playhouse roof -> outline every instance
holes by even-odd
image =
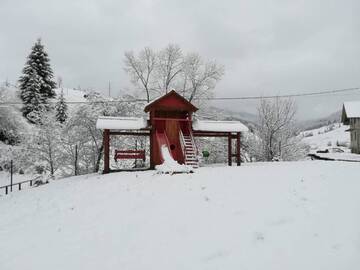
[[[142,118],[130,117],[99,117],[96,124],[96,128],[99,129],[109,129],[130,130],[135,130],[142,129],[147,127],[147,122],[146,120]]]
[[[342,115],[342,121],[344,124],[348,124],[348,120],[351,118],[360,118],[360,101],[352,101],[350,102],[344,102],[343,106]]]
[[[144,109],[145,112],[149,112],[151,110],[155,109],[159,110],[184,111],[194,112],[198,110],[199,109],[175,91],[176,90],[171,90],[171,91],[164,95],[158,98],[157,98],[146,105]]]
[[[243,124],[239,121],[227,121],[199,120],[195,120],[192,125],[194,131],[202,131],[223,132],[244,132],[248,131],[248,128]]]

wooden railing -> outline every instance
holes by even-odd
[[[193,134],[191,130],[192,130],[191,128],[191,124],[189,121],[189,131],[190,129],[189,135],[191,139],[192,145],[193,143],[194,150],[196,154],[197,157],[199,153],[198,152],[197,146],[196,146]]]
[[[5,190],[5,195],[9,194],[8,193],[13,191],[13,187],[18,187],[18,190],[20,190],[22,189],[22,185],[26,183],[29,183],[29,186],[33,186],[36,182],[42,179],[42,176],[39,176],[33,179],[20,182],[14,183],[8,185],[2,186],[0,186],[0,190],[3,189]]]
[[[185,158],[186,153],[185,152],[185,141],[182,130],[180,128],[179,132],[180,138],[180,144],[184,158]]]

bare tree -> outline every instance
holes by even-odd
[[[294,156],[290,158],[289,153],[294,152],[300,146],[299,142],[296,138],[295,116],[296,112],[296,107],[294,101],[290,99],[283,99],[277,98],[274,100],[270,100],[262,99],[258,108],[259,124],[258,135],[260,139],[261,145],[260,149],[262,158],[267,161],[271,161],[275,159],[280,159],[287,160],[297,158]],[[288,151],[290,147],[292,150]]]
[[[164,92],[167,93],[171,85],[183,69],[183,57],[182,52],[179,46],[174,44],[169,44],[168,46],[159,52],[158,56],[157,71],[157,75],[159,82],[159,88],[160,92]]]
[[[221,79],[224,73],[224,67],[212,61],[204,61],[199,54],[193,53],[184,56],[179,46],[171,44],[157,53],[147,47],[141,51],[138,57],[134,56],[134,52],[125,52],[125,70],[131,77],[132,82],[136,85],[140,85],[146,93],[148,102],[150,99],[150,93],[153,92],[159,95],[165,93],[172,87],[176,88],[182,95],[190,101],[200,98],[211,96],[215,87],[217,82]]]
[[[145,90],[148,103],[150,100],[150,93],[153,89],[154,77],[154,72],[156,65],[157,58],[155,52],[150,48],[146,47],[142,51],[141,50],[137,58],[132,51],[125,53],[125,70],[131,77],[132,82],[139,85]]]
[[[199,54],[188,54],[185,59],[184,62],[183,82],[182,83],[183,88],[180,90],[185,94],[183,94],[190,102],[197,98],[207,96],[212,93],[212,91],[215,87],[217,82],[220,80],[224,73],[224,68],[216,63],[210,61],[205,63]]]

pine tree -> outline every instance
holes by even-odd
[[[59,95],[58,100],[55,106],[56,114],[56,120],[61,123],[64,123],[68,117],[67,112],[67,105],[64,97],[63,90],[61,90],[60,97]]]
[[[35,70],[29,70],[27,85],[27,91],[22,91],[20,96],[23,101],[24,105],[22,108],[22,113],[30,122],[35,123],[40,123],[42,113],[48,109],[48,105],[46,99],[40,92],[42,83],[42,79]]]
[[[39,38],[33,47],[32,46],[32,50],[28,58],[26,64],[23,70],[23,75],[19,78],[20,88],[20,96],[24,104],[23,113],[25,117],[30,113],[29,108],[34,107],[34,104],[27,104],[29,101],[29,99],[24,97],[30,96],[41,95],[41,98],[39,97],[36,99],[44,101],[45,107],[50,108],[46,105],[49,98],[53,98],[56,94],[54,90],[57,85],[53,79],[53,72],[50,65],[50,61],[48,55],[45,51],[40,39]],[[33,72],[37,75],[36,83],[40,85],[35,87],[37,92],[35,93],[27,93],[34,90],[34,82],[35,78]],[[38,109],[34,108],[35,111],[39,111]]]

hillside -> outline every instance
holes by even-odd
[[[302,132],[301,136],[303,136],[302,141],[310,146],[312,150],[323,149],[329,147],[335,147],[339,146],[345,149],[349,146],[350,142],[350,133],[345,131],[350,127],[339,123],[333,123],[335,124],[328,125],[315,129]]]
[[[310,130],[320,128],[324,126],[328,125],[331,123],[337,123],[340,121],[341,117],[341,110],[340,110],[331,114],[326,117],[315,119],[310,120],[302,121],[299,123],[299,127],[303,130]]]
[[[259,269],[326,270],[357,269],[360,264],[359,214],[360,210],[360,183],[358,179],[358,164],[337,162],[308,162],[247,164],[241,167],[202,167],[193,174],[157,175],[154,171],[83,176],[54,181],[49,184],[0,197],[0,266],[2,270],[19,269],[58,270],[87,269]]]

